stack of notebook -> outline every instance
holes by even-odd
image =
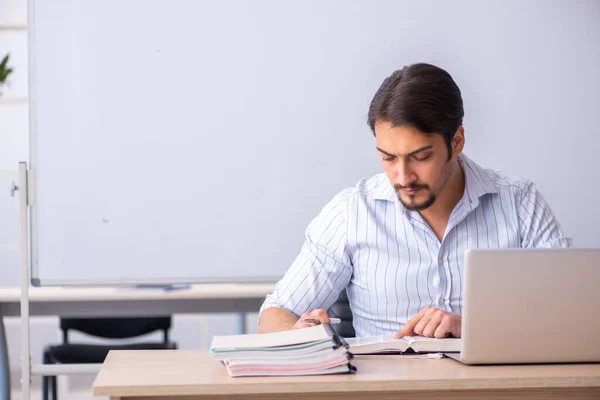
[[[309,375],[348,373],[356,370],[351,364],[352,355],[348,350],[348,346],[345,340],[336,333],[328,323],[312,327],[275,333],[214,336],[211,346],[211,352],[215,355],[216,359],[224,363],[230,376],[276,376]]]

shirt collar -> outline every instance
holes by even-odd
[[[470,203],[474,207],[479,203],[479,199],[486,194],[498,193],[498,187],[494,184],[487,171],[480,166],[464,154],[458,156],[458,160],[463,169],[465,177],[465,194],[468,198]]]
[[[375,188],[373,194],[373,198],[376,200],[384,200],[393,202],[398,200],[397,195],[386,174],[381,172],[380,176],[380,180],[379,184]]]

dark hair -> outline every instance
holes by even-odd
[[[393,126],[410,125],[427,134],[441,134],[444,138],[451,158],[451,142],[457,129],[462,123],[464,115],[463,103],[460,90],[449,73],[442,69],[433,65],[421,63],[406,66],[400,70],[397,70],[384,80],[371,102],[368,115],[368,123],[375,135],[375,124],[382,121],[389,122]]]

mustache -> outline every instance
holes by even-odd
[[[418,190],[421,189],[428,189],[429,187],[428,185],[424,184],[415,183],[411,183],[411,184],[405,186],[398,184],[394,184],[393,188],[397,191],[404,189]]]

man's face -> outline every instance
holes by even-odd
[[[412,126],[393,126],[387,122],[380,122],[375,126],[376,144],[379,151],[382,165],[399,199],[406,209],[418,211],[424,210],[434,204],[439,195],[447,185],[453,171],[452,163],[448,159],[448,149],[441,134],[425,135]]]

